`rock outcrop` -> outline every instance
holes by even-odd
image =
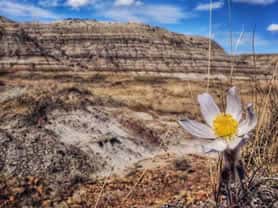
[[[18,71],[18,70],[37,71],[66,71],[71,70],[80,71],[84,70],[97,71],[112,71],[116,72],[131,71],[179,73],[203,73],[207,71],[208,65],[208,55],[209,39],[202,37],[183,35],[170,32],[159,28],[141,24],[133,23],[116,23],[98,22],[91,20],[87,20],[69,19],[48,24],[30,23],[18,23],[2,18],[0,22],[0,62],[1,70]],[[211,73],[220,74],[218,73],[228,74],[231,69],[231,59],[217,43],[212,40],[211,67]],[[243,73],[254,74],[252,73],[268,74],[268,70],[253,70],[253,67],[247,61],[235,58],[233,61],[234,65],[234,73]]]
[[[251,54],[243,54],[245,55],[241,55],[240,58],[242,61],[247,62],[251,65],[256,65],[256,69],[257,68],[268,70],[275,70],[276,67],[278,67],[278,54],[256,54],[255,56]]]

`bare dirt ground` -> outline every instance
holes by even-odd
[[[207,82],[203,80],[191,81],[184,79],[143,75],[107,73],[35,73],[19,72],[15,74],[6,74],[0,78],[0,133],[1,151],[0,168],[3,175],[0,185],[0,203],[2,207],[21,207],[25,205],[32,207],[159,207],[167,204],[176,203],[171,207],[196,206],[201,201],[206,201],[211,195],[212,190],[211,185],[210,170],[216,160],[203,156],[199,145],[205,141],[194,139],[182,130],[177,123],[178,118],[190,117],[195,119],[200,117],[196,96],[206,90]],[[224,107],[225,91],[231,85],[225,81],[215,79],[211,81],[210,91],[217,99],[219,105]],[[245,102],[254,99],[254,85],[253,81],[240,79],[233,82],[238,87]],[[214,206],[212,202],[203,205],[209,207]],[[277,83],[273,86],[278,88]]]

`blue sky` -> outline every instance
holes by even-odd
[[[110,0],[0,0],[0,14],[16,21],[36,21],[49,22],[66,18],[82,18],[95,19],[101,21],[115,21],[124,22],[133,21],[146,23],[155,26],[159,26],[178,33],[208,36],[209,32],[209,16],[210,0]],[[278,53],[278,0],[217,0],[212,0],[212,30],[211,37],[215,39],[228,52],[230,52],[230,27],[233,32],[233,49],[234,53],[252,53],[252,32],[255,27],[255,48],[257,53]],[[228,8],[229,1],[231,6],[231,28],[229,22]]]

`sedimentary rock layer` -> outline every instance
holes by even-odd
[[[241,55],[240,58],[242,61],[247,62],[251,65],[256,66],[256,68],[262,68],[266,70],[275,70],[278,66],[278,54],[256,54],[255,56],[251,54],[243,54],[245,55]]]
[[[186,73],[190,72],[199,73],[207,72],[208,66],[208,55],[209,39],[201,37],[177,34],[159,28],[141,24],[131,23],[116,23],[98,22],[91,20],[81,20],[71,19],[47,24],[39,23],[16,23],[1,17],[0,26],[0,62],[1,70],[16,71],[20,70],[35,71],[75,70],[78,71],[86,70],[95,71],[113,71],[117,72],[124,71],[165,72]],[[212,41],[211,64],[211,73],[214,74],[222,73],[226,74],[230,73],[232,60],[234,73],[242,74],[248,72],[248,74],[258,73],[266,76],[270,71],[259,69],[255,71],[252,66],[245,60],[228,56],[220,46],[216,42]]]

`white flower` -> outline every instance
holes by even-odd
[[[257,121],[256,115],[253,110],[252,104],[247,105],[246,119],[242,121],[242,107],[240,99],[238,95],[235,86],[229,89],[227,97],[227,104],[225,113],[221,113],[218,107],[211,96],[207,93],[204,93],[198,96],[198,101],[200,105],[202,115],[207,124],[203,124],[193,120],[185,119],[179,121],[180,125],[190,133],[195,136],[200,138],[207,139],[211,141],[208,145],[204,146],[204,152],[222,152],[228,149],[232,149],[233,150],[243,145],[249,137],[248,134],[251,130],[255,128]]]

